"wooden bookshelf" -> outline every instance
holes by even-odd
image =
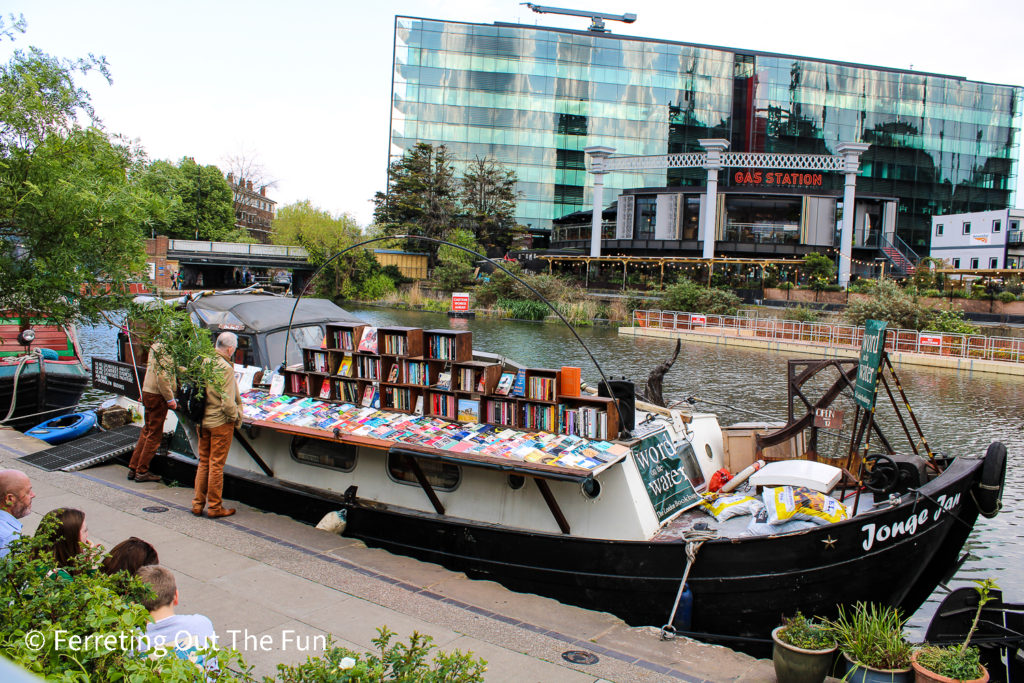
[[[501,366],[497,364],[473,361],[454,363],[452,367],[452,390],[460,393],[488,394],[494,391],[501,373]]]
[[[378,355],[383,355],[407,357],[418,357],[423,355],[423,330],[419,328],[401,327],[378,327],[377,332]]]
[[[302,363],[286,369],[284,393],[330,401],[362,405],[367,391],[376,392],[381,410],[415,414],[418,401],[424,415],[451,421],[482,422],[501,427],[569,434],[592,439],[617,439],[621,423],[612,398],[572,394],[579,381],[579,368],[566,367],[556,369],[526,368],[522,372],[525,395],[496,394],[503,371],[501,364],[472,360],[472,337],[469,331],[387,327],[376,328],[354,323],[335,323],[328,325],[327,348],[302,348]],[[379,353],[356,350],[364,334],[376,336]],[[442,388],[437,385],[443,372],[450,375],[448,387]]]
[[[463,330],[452,330],[432,329],[423,332],[423,355],[425,359],[452,362],[463,362],[472,360],[472,332]]]
[[[327,348],[351,352],[357,350],[363,330],[368,326],[363,323],[345,323],[339,322],[326,325],[326,330]]]

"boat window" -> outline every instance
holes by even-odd
[[[357,447],[351,444],[333,442],[300,436],[296,436],[292,440],[290,449],[292,458],[298,462],[346,472],[352,471],[356,465],[357,455]]]
[[[318,325],[292,328],[288,346],[287,360],[290,365],[302,362],[301,347],[319,347],[324,337],[323,329]],[[269,366],[275,367],[285,359],[284,350],[285,339],[288,331],[284,329],[270,333],[266,336],[267,354],[267,362]]]
[[[417,461],[431,486],[436,489],[447,491],[455,490],[459,485],[461,477],[461,469],[455,465],[431,460],[421,459]],[[411,468],[407,457],[401,454],[389,453],[387,460],[388,473],[392,480],[400,483],[419,486],[419,482]]]
[[[702,471],[700,467],[695,453],[690,443],[685,441],[677,448],[676,455],[680,458],[686,478],[688,478],[694,489],[698,489],[705,484],[705,480]]]
[[[257,365],[255,357],[254,340],[251,335],[238,334],[238,346],[235,361],[241,364],[249,366]]]

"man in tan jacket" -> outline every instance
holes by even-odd
[[[216,345],[217,356],[214,362],[220,382],[206,384],[206,407],[203,420],[199,428],[199,464],[196,475],[192,514],[201,516],[204,508],[208,506],[207,516],[211,518],[225,517],[235,514],[236,509],[222,507],[223,470],[232,440],[235,427],[242,424],[242,403],[235,378],[232,360],[238,343],[236,334],[223,331],[217,338]]]
[[[139,482],[159,481],[161,477],[149,471],[149,466],[162,439],[168,409],[177,409],[177,404],[175,399],[176,383],[173,373],[168,373],[167,360],[159,343],[154,343],[150,349],[145,379],[142,388],[141,400],[144,410],[144,424],[130,461],[127,479]]]

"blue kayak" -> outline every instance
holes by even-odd
[[[97,425],[97,417],[93,410],[80,413],[75,413],[50,419],[27,431],[27,434],[51,444],[59,444],[76,438],[85,434]]]

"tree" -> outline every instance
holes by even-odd
[[[144,158],[141,150],[107,134],[94,114],[88,91],[75,84],[75,75],[97,72],[109,80],[106,60],[92,56],[77,60],[55,58],[36,48],[15,51],[7,63],[0,66],[0,285],[0,308],[43,313],[60,324],[99,319],[102,310],[120,302],[81,295],[85,287],[100,278],[120,284],[140,275],[145,259],[141,234],[167,217],[169,202],[136,182]]]
[[[255,187],[276,187],[278,179],[273,179],[255,150],[243,147],[234,153],[226,155],[221,159],[221,166],[228,172],[232,173],[238,182],[245,180],[251,181]]]
[[[361,231],[355,219],[348,213],[334,216],[328,211],[315,206],[307,199],[287,205],[279,209],[275,218],[271,237],[276,244],[299,245],[307,249],[310,255],[310,262],[318,266],[343,249],[357,242],[361,237]],[[333,292],[337,294],[342,291],[343,279],[352,263],[336,263],[326,276],[333,281]]]
[[[219,168],[213,165],[200,166],[193,158],[185,157],[176,166],[168,161],[156,161],[148,165],[140,175],[139,182],[144,187],[158,193],[167,199],[172,207],[163,223],[154,226],[155,231],[173,238],[221,241],[250,241],[247,232],[236,227],[232,191]]]
[[[817,253],[809,253],[804,256],[804,268],[810,282],[812,289],[819,291],[828,285],[832,283],[835,276],[836,268],[835,264],[832,259],[823,254]]]
[[[417,143],[415,147],[406,151],[403,157],[389,166],[387,193],[378,192],[375,196],[374,222],[383,235],[409,234],[441,239],[446,236],[457,213],[457,189],[452,161],[445,146],[441,145],[436,148],[426,143]],[[405,248],[430,253],[432,262],[436,261],[437,244],[409,241]]]
[[[476,157],[466,168],[460,183],[460,198],[462,206],[463,224],[472,229],[477,241],[487,249],[490,255],[503,255],[523,231],[515,220],[515,213],[517,194],[515,186],[517,180],[514,172],[506,168],[491,158]]]
[[[454,289],[469,281],[473,273],[473,265],[477,257],[459,248],[447,245],[441,245],[438,250],[438,258],[439,264],[434,270],[434,278],[442,288]],[[481,248],[471,231],[464,229],[456,229],[449,236],[449,241],[462,247],[479,253]]]

